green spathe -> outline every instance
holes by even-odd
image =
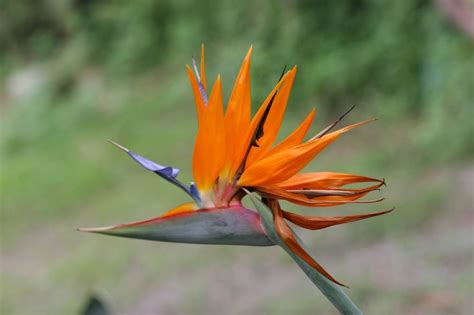
[[[203,244],[238,245],[257,246],[270,246],[276,244],[268,238],[263,229],[261,224],[259,215],[254,211],[241,207],[231,207],[229,208],[224,208],[197,210],[143,221],[100,228],[91,228],[79,229],[80,231],[97,233],[123,237],[158,241],[184,243]]]

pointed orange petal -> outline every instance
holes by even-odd
[[[299,126],[298,128],[293,131],[290,135],[264,155],[263,158],[277,153],[294,146],[301,144],[303,140],[313,121],[316,110],[313,108],[309,114]]]
[[[293,223],[301,227],[312,230],[317,230],[322,229],[336,225],[348,223],[382,215],[393,211],[393,208],[388,210],[377,212],[365,214],[360,214],[345,216],[307,216],[285,211],[282,210],[284,217]]]
[[[316,155],[333,142],[342,134],[354,128],[373,121],[370,120],[351,125],[328,134],[320,138],[312,140],[300,145],[298,145],[265,158],[248,167],[244,172],[238,182],[239,186],[258,186],[274,184],[284,181],[293,176],[310,162]]]
[[[236,154],[237,150],[241,147],[244,140],[244,136],[248,128],[250,121],[251,109],[250,62],[253,48],[250,47],[243,61],[235,82],[227,107],[225,116],[226,136],[228,143],[228,149],[226,161],[226,167],[228,173]]]
[[[224,123],[224,116],[222,100],[222,93],[220,76],[218,76],[211,93],[208,106],[205,111],[203,119],[199,127],[196,139],[193,158],[193,166],[192,164],[194,178],[197,186],[200,191],[207,191],[212,187],[222,168],[224,163],[226,146],[225,140]]]
[[[327,196],[312,198],[310,198],[304,195],[293,193],[275,186],[270,187],[255,187],[259,194],[266,197],[285,200],[296,204],[311,207],[327,207],[340,205],[344,204],[355,203],[362,203],[360,204],[380,202],[383,198],[379,199],[363,201],[356,201],[370,192],[366,191],[360,193],[349,196]]]
[[[234,148],[235,150],[230,158],[232,162],[227,175],[229,179],[233,178],[241,166],[243,161],[247,154],[256,130],[264,115],[267,109],[270,104],[273,97],[277,91],[285,81],[289,73],[288,71],[275,86],[262,104],[257,112],[254,116],[251,122],[249,127],[245,130],[239,130],[237,136],[242,137],[239,146]]]
[[[328,279],[339,285],[346,286],[338,281],[333,277],[316,261],[305,251],[296,239],[292,231],[286,222],[283,218],[283,215],[279,205],[269,205],[273,213],[275,229],[278,234],[282,240],[288,247],[291,251],[324,276]]]
[[[201,82],[203,86],[205,91],[207,91],[206,79],[205,66],[205,53],[204,44],[202,44],[201,47],[201,55],[200,68]]]
[[[248,165],[252,164],[253,162],[257,160],[268,151],[275,140],[278,134],[288,101],[289,97],[294,81],[297,69],[296,65],[288,74],[287,78],[276,95],[265,124],[263,127],[263,135],[258,142],[259,147],[254,147],[248,157]]]
[[[382,181],[381,183],[367,187],[356,189],[335,189],[331,188],[311,189],[307,188],[297,189],[292,189],[286,190],[291,193],[300,194],[313,199],[318,198],[318,200],[325,199],[321,197],[340,196],[353,196],[357,195],[360,197],[372,191],[380,189],[381,186],[385,184]]]
[[[180,205],[164,213],[161,217],[161,218],[177,214],[191,211],[196,210],[197,210],[197,208],[196,204],[192,202],[188,202]]]
[[[356,175],[340,173],[330,172],[316,172],[312,173],[306,173],[296,174],[292,177],[275,185],[279,187],[287,189],[313,189],[336,188],[347,185],[351,184],[367,182],[378,182],[383,183],[383,181],[378,179],[372,178]]]
[[[243,120],[246,118],[250,121],[250,107],[246,108],[247,107],[242,105],[250,105],[248,104],[241,104],[243,99],[250,96],[247,92],[250,88],[250,64],[253,47],[250,47],[242,63],[241,67],[237,76],[235,82],[233,89],[230,96],[226,112],[226,122],[232,118],[241,118],[237,120]],[[246,113],[248,113],[248,117],[243,117],[241,116]]]
[[[187,65],[186,68],[193,92],[194,97],[196,106],[196,110],[198,121],[199,125],[200,124],[203,118],[206,107],[206,105],[203,100],[200,92],[198,84],[191,68]]]

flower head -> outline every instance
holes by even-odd
[[[194,148],[192,168],[195,183],[186,186],[177,179],[180,170],[172,167],[159,165],[113,142],[141,165],[185,191],[193,200],[167,212],[159,218],[123,225],[99,229],[93,231],[132,237],[151,238],[162,240],[196,242],[260,245],[273,245],[260,225],[258,215],[242,206],[241,201],[245,194],[245,190],[257,193],[272,211],[275,230],[280,238],[292,252],[327,278],[339,284],[332,276],[305,251],[295,236],[287,221],[304,228],[315,230],[384,214],[392,210],[366,214],[333,217],[307,216],[283,210],[280,205],[279,200],[310,207],[327,207],[353,203],[368,203],[380,201],[381,199],[362,201],[358,200],[384,185],[384,180],[363,176],[330,172],[301,172],[319,153],[346,132],[373,121],[369,120],[347,126],[337,130],[333,130],[347,113],[320,132],[305,139],[315,115],[315,109],[311,110],[296,129],[279,143],[275,143],[286,108],[297,70],[296,66],[284,72],[252,118],[251,113],[251,92],[250,75],[251,47],[244,59],[225,109],[222,95],[221,80],[219,74],[211,87],[207,85],[205,68],[204,51],[202,47],[200,70],[193,59],[193,65],[186,68],[195,100],[198,128]],[[225,219],[230,230],[220,230],[211,241],[208,229],[204,236],[196,232],[189,237],[189,226],[199,222]],[[153,224],[161,224],[161,232],[145,230]],[[174,222],[170,230],[163,231],[163,222]],[[366,183],[364,188],[348,188],[347,185]],[[233,236],[227,239],[222,235],[226,233]],[[257,242],[249,241],[253,236]]]

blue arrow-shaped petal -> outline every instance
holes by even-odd
[[[125,152],[134,160],[143,167],[148,170],[153,172],[169,182],[180,188],[193,198],[198,204],[200,201],[199,193],[193,183],[190,188],[181,182],[176,178],[181,170],[168,166],[164,166],[150,160],[140,155],[117,143],[111,140],[108,140],[109,142]]]

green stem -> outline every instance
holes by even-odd
[[[276,232],[274,227],[272,211],[260,200],[252,193],[247,192],[250,198],[260,215],[261,221],[269,237],[286,251],[300,267],[311,280],[338,310],[340,314],[351,315],[362,315],[362,313],[340,286],[329,280],[292,252],[281,239]],[[303,248],[307,251],[301,239],[295,234],[298,241]]]

